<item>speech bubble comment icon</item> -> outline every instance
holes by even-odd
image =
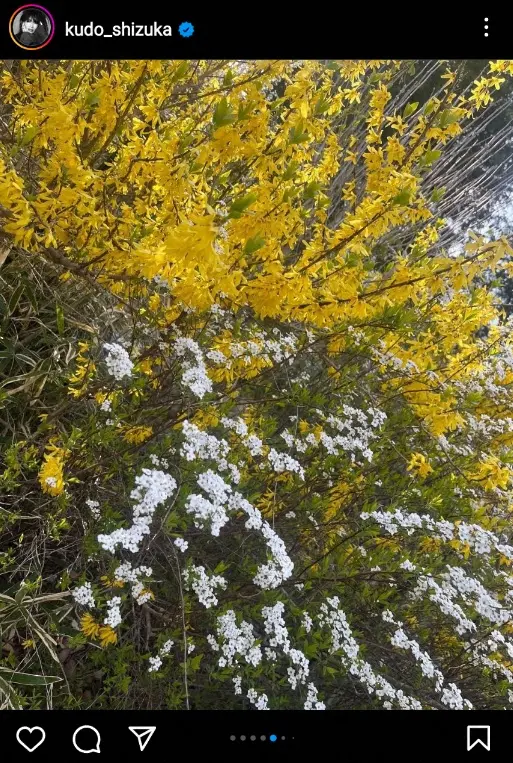
[[[73,741],[73,746],[80,752],[85,754],[92,753],[99,753],[101,752],[100,748],[101,738],[98,730],[94,727],[88,725],[84,725],[75,730],[72,741]]]

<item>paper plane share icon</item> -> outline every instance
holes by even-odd
[[[156,726],[130,726],[129,729],[137,738],[141,753],[144,750],[156,730]]]

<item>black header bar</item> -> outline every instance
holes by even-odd
[[[238,5],[232,11],[221,5],[218,10],[200,10],[200,5],[161,4],[157,3],[137,4],[115,2],[43,0],[33,5],[4,1],[0,10],[0,48],[4,58],[82,59],[273,59],[335,59],[510,58],[513,52],[511,11],[496,6],[491,10],[452,10],[437,4],[420,8],[418,15],[414,6],[380,5],[375,11],[370,5],[337,6],[337,10],[311,4],[303,12],[289,6]],[[21,28],[22,16],[31,7],[39,12],[37,29]]]

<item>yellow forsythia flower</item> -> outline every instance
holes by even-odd
[[[429,473],[433,472],[433,469],[427,460],[425,456],[419,453],[413,453],[410,459],[408,467],[407,466],[408,471],[414,471],[419,477],[425,478]]]
[[[127,430],[124,435],[124,440],[130,443],[137,444],[141,443],[148,439],[153,433],[152,427],[136,426],[138,427],[133,427]]]
[[[109,644],[113,644],[117,642],[117,635],[115,631],[110,627],[112,626],[101,626],[99,630],[99,635],[101,646],[104,647],[108,646]]]
[[[88,637],[93,639],[97,638],[100,632],[100,626],[89,612],[81,617],[80,623],[82,632]]]
[[[53,496],[58,496],[64,491],[63,464],[65,455],[65,451],[57,448],[54,452],[45,454],[44,461],[39,473],[39,480],[43,491]]]

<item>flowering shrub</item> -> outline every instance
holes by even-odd
[[[512,532],[513,356],[510,327],[485,280],[496,268],[510,269],[511,245],[474,235],[453,254],[442,249],[435,165],[481,113],[513,70],[511,62],[491,62],[485,75],[465,92],[458,90],[456,72],[444,65],[437,94],[424,103],[402,103],[409,62],[175,62],[32,62],[4,71],[0,82],[17,146],[0,154],[0,204],[8,211],[1,228],[14,250],[49,269],[62,287],[76,282],[105,301],[88,316],[68,317],[76,335],[44,396],[36,396],[29,443],[38,445],[23,465],[12,450],[4,472],[11,531],[39,549],[38,528],[50,538],[38,560],[38,585],[69,592],[70,605],[51,625],[63,644],[81,655],[79,671],[70,680],[77,705],[92,664],[98,666],[104,685],[92,705],[115,707],[120,693],[153,707],[461,709],[510,706],[513,699],[513,543]],[[0,555],[0,572],[15,579],[21,569],[10,540]],[[18,451],[29,447],[26,425],[16,435]],[[54,691],[54,703],[69,707],[70,700]],[[14,160],[30,148],[31,162]],[[15,395],[0,397],[7,411]]]

